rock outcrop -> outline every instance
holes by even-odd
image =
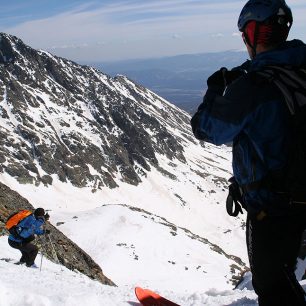
[[[99,265],[96,264],[91,257],[55,227],[47,221],[46,228],[50,230],[51,232],[49,237],[45,236],[36,239],[36,241],[44,255],[52,261],[59,263],[71,270],[76,270],[86,275],[92,279],[96,280],[104,284],[114,286],[115,284],[108,278],[104,275],[102,270]],[[0,232],[3,235],[7,234],[4,226],[6,220],[10,215],[19,210],[26,209],[34,211],[34,207],[25,199],[16,192],[12,190],[0,182]]]

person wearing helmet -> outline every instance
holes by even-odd
[[[14,232],[10,234],[8,238],[8,242],[11,247],[19,250],[22,255],[19,262],[15,264],[24,264],[28,267],[33,268],[37,268],[37,266],[34,262],[38,253],[38,247],[31,242],[35,239],[35,235],[40,235],[47,234],[51,231],[42,228],[46,221],[49,220],[49,214],[44,212],[46,211],[42,208],[36,208],[34,213],[29,215],[18,223]]]
[[[250,0],[244,6],[239,17],[238,26],[251,59],[241,65],[230,70],[223,67],[207,79],[207,90],[203,100],[191,121],[192,130],[196,138],[217,145],[232,143],[232,162],[234,178],[229,192],[240,193],[237,197],[247,211],[246,238],[253,285],[260,306],[285,306],[306,305],[303,290],[295,277],[294,272],[303,232],[306,228],[306,203],[298,203],[290,201],[285,189],[286,171],[290,156],[290,149],[294,139],[291,115],[283,92],[273,83],[258,77],[269,66],[296,70],[302,84],[306,84],[305,70],[306,64],[306,45],[300,40],[286,41],[293,22],[291,10],[284,0]],[[301,86],[298,94],[306,99],[305,86]],[[241,208],[231,214],[236,216]]]
[[[271,49],[273,49],[286,40],[293,22],[292,12],[285,2],[284,0],[252,0],[247,2],[247,3],[242,10],[238,22],[238,28],[241,32],[251,58],[255,57],[257,53]]]

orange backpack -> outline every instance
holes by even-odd
[[[32,212],[28,210],[24,210],[17,212],[8,217],[8,218],[6,222],[5,227],[11,234],[15,234],[15,226],[20,222],[27,217],[32,214]]]

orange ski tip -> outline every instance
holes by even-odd
[[[148,289],[144,289],[140,287],[135,287],[135,294],[141,305],[146,306],[181,306],[161,296],[155,292]]]

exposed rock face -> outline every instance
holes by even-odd
[[[51,260],[57,262],[57,261],[71,270],[76,270],[84,274],[93,279],[97,280],[103,284],[110,285],[116,285],[104,275],[101,269],[86,252],[81,249],[56,228],[48,222],[46,228],[50,229],[52,245],[51,246],[49,238],[44,237],[40,239],[36,239],[37,244],[40,246],[40,250]],[[27,200],[20,196],[17,192],[13,191],[2,183],[0,183],[0,232],[5,233],[4,225],[8,216],[19,210],[27,209],[34,211],[33,207]]]
[[[157,156],[162,155],[170,161],[175,159],[184,162],[185,158],[182,142],[187,139],[194,141],[191,134],[188,115],[146,89],[121,76],[112,78],[91,67],[81,66],[73,62],[52,55],[43,51],[37,51],[24,44],[20,39],[0,32],[0,172],[6,172],[22,183],[51,185],[54,175],[64,182],[70,181],[76,187],[91,186],[93,190],[106,186],[113,189],[122,181],[137,186],[152,166],[162,172]],[[174,135],[171,131],[180,130],[181,136]]]

